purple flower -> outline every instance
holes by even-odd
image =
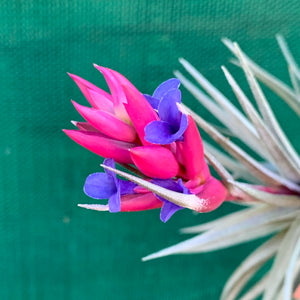
[[[160,102],[165,94],[170,90],[173,89],[178,89],[180,85],[180,80],[176,78],[172,78],[162,83],[157,87],[152,96],[145,94],[144,95],[144,96],[153,108],[157,110]]]
[[[94,173],[88,176],[85,183],[84,187],[84,191],[86,195],[92,198],[97,199],[109,199],[108,205],[110,212],[119,212],[121,209],[121,195],[130,194],[134,193],[133,189],[137,186],[135,183],[127,181],[122,180],[117,178],[115,173],[109,170],[105,170],[105,173]],[[105,159],[103,164],[112,168],[115,168],[115,164],[113,159]]]
[[[176,182],[173,180],[169,179],[165,180],[155,179],[151,181],[151,182],[164,188],[177,192],[185,194],[191,194],[188,188],[186,188],[183,184],[182,180],[180,179]],[[162,207],[161,209],[160,218],[164,223],[167,222],[174,213],[179,210],[184,209],[184,208],[169,201],[160,196],[156,195],[155,195],[157,198],[164,202]]]
[[[181,103],[181,91],[177,88],[172,88],[162,95],[162,97],[158,105],[158,113],[160,120],[150,122],[145,128],[145,139],[149,142],[155,144],[163,144],[161,145],[169,144],[173,142],[178,140],[182,140],[182,136],[186,129],[188,125],[188,119],[186,115],[181,113],[178,108],[177,104]],[[159,94],[162,94],[162,91],[159,91]]]

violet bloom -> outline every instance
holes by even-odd
[[[135,183],[118,179],[115,173],[109,170],[105,169],[105,173],[94,173],[88,176],[85,183],[84,187],[84,191],[86,195],[92,198],[97,199],[109,199],[108,205],[110,212],[119,212],[121,209],[121,195],[130,194],[134,193],[133,189],[137,186]],[[113,159],[105,159],[103,164],[112,168],[115,168],[115,164]]]
[[[176,183],[175,181],[170,179],[166,180],[155,179],[151,181],[151,182],[164,188],[177,192],[185,194],[191,194],[188,188],[186,188],[183,184],[182,180],[180,178]],[[175,212],[184,208],[169,201],[160,196],[156,195],[156,197],[162,201],[163,201],[163,205],[161,209],[160,218],[165,224]]]
[[[157,87],[152,96],[145,94],[144,95],[144,96],[153,108],[156,110],[158,109],[159,104],[163,97],[169,90],[174,89],[178,89],[180,85],[180,80],[176,78],[172,78],[162,83]]]
[[[159,144],[163,145],[171,143],[178,140],[182,140],[182,136],[186,129],[188,125],[188,119],[186,115],[181,113],[178,108],[177,104],[181,103],[181,91],[177,88],[173,88],[169,89],[169,85],[166,85],[168,89],[164,94],[162,88],[158,91],[162,96],[160,101],[159,101],[157,109],[160,121],[153,121],[145,127],[145,139],[149,142],[155,144]],[[157,97],[152,99],[158,99]]]

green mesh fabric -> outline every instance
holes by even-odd
[[[86,103],[79,90],[65,72],[71,72],[104,87],[104,81],[98,71],[93,68],[92,63],[110,67],[124,74],[143,92],[151,93],[159,83],[171,77],[174,69],[180,68],[177,57],[185,57],[232,99],[232,93],[220,71],[220,65],[228,62],[230,55],[220,41],[221,37],[228,37],[239,42],[242,48],[259,63],[283,79],[288,80],[285,64],[273,36],[279,32],[285,36],[296,58],[300,59],[300,6],[298,0],[284,1],[277,0],[253,1],[188,0],[168,1],[104,1],[76,0],[72,1],[44,0],[2,0],[0,6],[0,113],[1,119],[0,142],[0,299],[54,299],[58,300],[105,299],[217,299],[226,279],[247,253],[256,246],[256,242],[208,254],[169,257],[145,263],[140,260],[142,256],[185,239],[177,233],[180,227],[189,226],[206,221],[231,211],[234,207],[226,204],[212,214],[196,215],[187,210],[178,212],[167,224],[160,223],[158,211],[122,214],[99,213],[78,208],[76,204],[90,201],[81,190],[87,175],[100,169],[100,158],[77,145],[61,132],[61,128],[72,128],[68,120],[80,119],[70,102],[71,98],[81,103]],[[300,149],[295,115],[277,98],[270,95],[275,111],[283,122],[288,134]],[[183,101],[209,119],[209,114],[198,105],[187,92],[183,91]],[[243,79],[234,66],[230,67],[233,71]]]

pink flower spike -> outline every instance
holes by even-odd
[[[179,165],[177,162],[175,157],[171,151],[161,146],[151,145],[153,146],[146,146],[131,148],[130,153],[132,159],[137,168],[144,174],[149,177],[154,178],[164,179],[168,179],[176,176],[179,170]]]
[[[190,179],[194,179],[197,177],[201,177],[204,179],[209,176],[209,171],[206,163],[204,157],[204,152],[202,140],[200,134],[196,125],[192,117],[188,114],[188,126],[183,136],[184,141],[178,145],[182,148],[181,149],[182,157],[186,171],[186,176]]]
[[[220,181],[211,176],[204,184],[193,190],[190,191],[193,193],[197,193],[196,196],[201,199],[202,203],[198,210],[196,211],[201,212],[209,212],[214,210],[220,206],[225,200],[227,195],[227,191]]]
[[[76,130],[63,130],[63,132],[69,136],[73,140],[80,145],[94,153],[105,158],[113,158],[116,162],[128,164],[133,163],[129,153],[129,149],[136,146],[135,144],[119,141],[114,140],[100,133],[80,131]]]
[[[109,94],[91,83],[80,77],[76,75],[68,73],[69,76],[73,79],[80,89],[90,104],[95,108],[104,109],[108,111],[111,111],[112,103],[111,105],[112,98]],[[90,93],[90,91],[94,91],[93,92],[98,94],[99,96],[97,99],[94,94],[93,97]]]
[[[149,210],[159,208],[163,205],[162,201],[161,201],[156,197],[155,197],[153,193],[147,192],[149,193],[141,194],[136,194],[126,195],[121,197],[121,211],[124,212],[129,212],[138,211]]]
[[[145,133],[144,129],[150,122],[158,120],[158,116],[154,110],[142,94],[135,89],[133,89],[128,86],[123,86],[123,88],[127,98],[127,104],[124,104],[126,110],[132,122],[143,145],[151,145],[151,143],[145,140]]]
[[[72,100],[72,102],[77,111],[81,114],[84,119],[101,132],[105,134],[110,137],[127,142],[132,142],[136,140],[137,136],[136,132],[134,128],[128,124],[120,120],[111,114],[97,109],[93,109],[83,106],[79,104]]]

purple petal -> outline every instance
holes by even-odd
[[[191,194],[191,193],[187,187],[185,187],[182,181],[182,179],[179,179],[177,182],[171,179],[165,179],[167,180],[159,179],[154,179],[150,181],[156,185],[158,185],[162,187],[173,191],[178,192],[185,194]],[[164,198],[161,199],[165,200]],[[158,195],[157,197],[159,197]]]
[[[121,210],[121,204],[120,189],[118,189],[117,192],[110,196],[109,201],[108,200],[109,211],[113,213],[118,212]]]
[[[151,180],[151,183],[155,184],[167,189],[170,190],[178,192],[183,192],[183,190],[182,185],[179,184],[175,181],[171,179],[165,179],[167,180],[159,179],[155,179]],[[165,200],[166,199],[162,198],[163,199]],[[181,182],[182,184],[182,181]]]
[[[115,186],[118,186],[118,182],[119,180],[114,172],[107,169],[105,169],[105,173],[113,178],[114,182],[115,182]],[[103,165],[110,167],[115,169],[115,163],[114,159],[110,158],[104,160]]]
[[[153,97],[160,99],[164,96],[164,94],[170,90],[171,89],[178,89],[180,85],[180,80],[176,78],[172,78],[168,80],[159,85],[156,89],[153,94]]]
[[[143,94],[143,95],[150,104],[152,107],[152,108],[157,110],[159,105],[160,100],[159,99],[146,94]]]
[[[152,122],[148,124],[145,128],[145,140],[151,143],[156,144],[161,144],[163,145],[172,143],[174,140],[172,136],[173,135],[172,128],[167,122],[161,121],[152,121]]]
[[[160,144],[162,145],[169,144],[177,140],[181,140],[183,134],[187,128],[188,124],[188,120],[187,116],[183,114],[181,118],[180,126],[177,132],[174,133],[173,130],[172,126],[168,123],[163,121],[154,121],[148,124],[145,128],[145,139],[149,142],[155,144]]]
[[[188,126],[188,119],[187,115],[183,114],[181,115],[181,119],[178,131],[174,133],[173,133],[172,137],[173,141],[180,140],[180,138],[184,138],[182,137]]]
[[[190,194],[190,192],[183,184],[182,180],[180,179],[176,182],[170,179],[166,180],[155,179],[150,182],[170,190],[183,193],[184,194]],[[160,217],[163,222],[167,222],[172,215],[177,211],[182,209],[184,208],[171,202],[161,197],[162,196],[155,195],[157,198],[164,202],[163,207],[162,205]]]
[[[84,189],[85,194],[90,197],[96,199],[106,199],[110,198],[112,194],[116,193],[117,189],[114,178],[107,174],[103,173],[95,173],[88,176],[85,182]]]
[[[191,194],[191,193],[187,187],[185,186],[184,185],[182,181],[182,179],[179,179],[177,182],[177,183],[180,187],[183,194]]]
[[[176,211],[181,210],[184,208],[182,207],[177,205],[171,202],[167,201],[165,201],[161,209],[160,216],[161,221],[165,223],[170,219],[170,218]]]
[[[167,122],[173,127],[176,132],[179,127],[181,118],[181,113],[176,104],[181,102],[181,94],[180,90],[176,89],[172,89],[165,94],[160,103],[158,108],[158,112],[160,120]]]
[[[109,159],[105,159],[103,163],[103,165],[113,168],[115,168],[115,163],[113,159],[111,158],[107,158]],[[113,172],[105,169],[105,171],[108,171],[112,173],[112,174],[116,174]]]
[[[123,180],[119,180],[120,192],[121,195],[132,194],[134,194],[134,188],[138,185],[132,182]]]

